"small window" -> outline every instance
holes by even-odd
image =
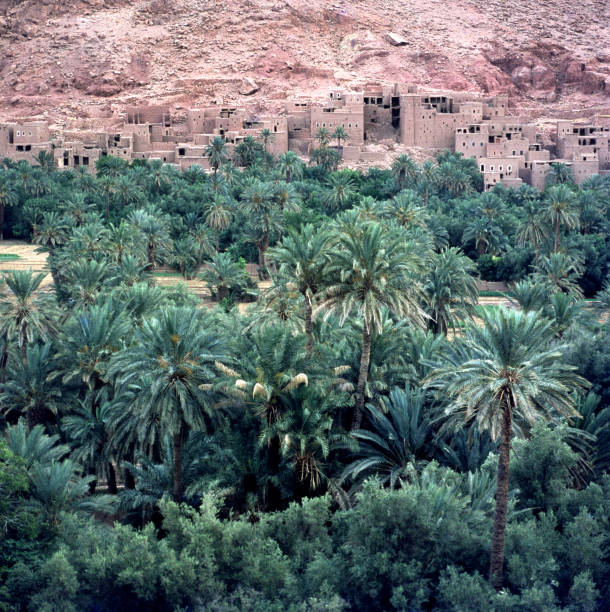
[[[87,166],[89,165],[89,158],[87,156],[83,156],[82,161],[82,165]]]

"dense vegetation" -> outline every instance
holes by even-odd
[[[231,161],[220,138],[210,144],[211,174],[194,167],[182,173],[155,161],[126,163],[110,156],[99,160],[96,173],[56,171],[44,153],[36,166],[4,160],[0,172],[0,227],[5,237],[29,240],[47,253],[53,288],[41,287],[45,275],[23,270],[3,273],[0,296],[0,610],[592,610],[610,607],[610,367],[608,207],[610,180],[595,177],[576,187],[563,166],[554,168],[546,191],[495,189],[484,194],[475,162],[445,152],[419,167],[407,156],[398,156],[391,170],[336,170],[341,150],[322,132],[310,167],[290,152],[276,159],[266,153],[270,134],[244,140]],[[511,307],[478,304],[477,278],[508,282]],[[204,302],[183,284],[159,286],[169,266],[185,279],[199,279],[210,291]],[[247,262],[256,262],[261,286],[246,271]]]

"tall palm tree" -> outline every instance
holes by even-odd
[[[391,166],[391,170],[397,182],[400,192],[408,187],[416,184],[418,179],[419,169],[415,161],[409,156],[405,154],[402,154],[395,158]]]
[[[385,205],[386,215],[397,222],[402,227],[407,228],[417,226],[424,228],[426,227],[429,216],[426,211],[421,205],[421,199],[415,191],[408,189],[400,192]]]
[[[218,184],[217,179],[217,175],[219,167],[226,163],[229,159],[226,147],[225,141],[222,137],[216,136],[209,145],[206,145],[205,154],[209,159],[209,163],[213,170],[214,185],[214,189],[217,190]]]
[[[219,232],[222,230],[227,230],[230,226],[232,220],[233,212],[232,208],[228,199],[218,194],[216,194],[212,201],[206,206],[206,211],[205,221],[207,225],[215,231],[216,237],[216,250],[219,251]]]
[[[363,320],[362,349],[356,396],[353,427],[359,428],[365,401],[365,391],[369,370],[372,334],[381,329],[382,315],[385,308],[422,326],[425,317],[421,304],[421,289],[419,279],[421,264],[420,254],[414,252],[413,246],[402,233],[390,231],[378,223],[346,225],[335,238],[335,245],[329,254],[328,275],[328,284],[319,308],[339,315],[340,325],[344,324],[347,318],[354,315]]]
[[[426,310],[430,318],[430,325],[435,334],[441,333],[446,335],[449,329],[455,329],[457,322],[474,317],[478,297],[478,292],[474,275],[476,270],[474,262],[460,252],[458,248],[450,247],[433,256],[423,287],[426,299]]]
[[[15,270],[4,274],[3,279],[9,291],[8,294],[0,296],[0,335],[15,338],[25,360],[27,345],[38,339],[46,341],[52,337],[57,331],[57,325],[55,317],[55,304],[53,298],[47,293],[38,290],[47,273],[34,274],[31,270]]]
[[[136,329],[136,344],[114,355],[110,371],[120,385],[141,382],[141,391],[137,399],[135,408],[140,431],[145,432],[150,425],[155,423],[172,436],[173,466],[173,494],[176,499],[181,499],[183,494],[182,475],[182,453],[188,430],[206,429],[206,415],[213,414],[212,393],[209,388],[218,378],[215,364],[225,358],[224,348],[220,338],[203,322],[201,312],[196,308],[181,308],[173,307],[165,310],[156,318],[144,321],[141,328]]]
[[[527,200],[523,206],[524,218],[520,225],[518,226],[515,237],[520,246],[531,244],[535,251],[536,265],[539,261],[539,247],[546,237],[546,228],[541,217],[539,203]]]
[[[0,240],[4,239],[4,225],[5,207],[16,206],[19,200],[18,194],[11,179],[11,175],[8,171],[0,170]]]
[[[268,168],[268,162],[269,164],[268,155],[268,148],[269,144],[274,142],[275,137],[273,132],[267,128],[265,128],[260,131],[259,136],[262,142],[263,148],[263,153],[265,168]]]
[[[552,420],[560,415],[570,418],[578,415],[573,406],[573,391],[589,384],[574,372],[575,368],[562,362],[563,347],[552,344],[553,336],[549,322],[535,312],[526,313],[502,308],[483,313],[483,327],[471,324],[466,332],[463,351],[456,351],[456,357],[430,374],[426,383],[450,401],[447,412],[457,422],[476,422],[480,431],[488,431],[493,440],[500,439],[497,475],[497,491],[489,574],[491,583],[497,588],[501,588],[503,579],[504,546],[507,512],[511,438],[542,419]]]
[[[321,127],[315,132],[314,138],[318,141],[321,148],[324,148],[330,143],[331,137],[329,130],[325,127]]]
[[[282,241],[270,254],[271,261],[279,266],[279,274],[274,280],[274,285],[268,294],[271,302],[286,294],[293,286],[304,299],[304,306],[305,332],[307,336],[306,351],[311,354],[313,346],[313,312],[318,295],[323,288],[325,267],[329,244],[329,234],[322,230],[316,230],[312,224],[306,224],[298,231],[290,229]]]
[[[278,171],[285,181],[289,183],[294,179],[298,180],[302,178],[304,171],[304,164],[300,159],[297,154],[289,150],[278,158]]]
[[[332,132],[331,137],[337,141],[337,146],[341,149],[341,141],[346,142],[349,138],[348,134],[343,126],[337,126],[337,128]]]
[[[246,211],[250,216],[250,221],[257,237],[256,242],[258,253],[259,273],[265,278],[267,278],[266,265],[266,261],[265,257],[269,244],[270,235],[273,228],[278,225],[275,213],[279,212],[273,194],[273,189],[271,184],[257,179],[251,179],[247,185],[242,196],[242,201],[245,205]]]
[[[554,245],[553,252],[557,253],[559,249],[559,245],[560,231],[563,226],[568,230],[578,229],[579,225],[579,218],[575,206],[575,196],[573,191],[565,184],[558,184],[547,189],[543,203],[542,215],[544,219],[550,223],[554,230]]]
[[[437,185],[438,181],[437,171],[438,167],[430,160],[426,160],[422,165],[419,180],[419,188],[423,194],[424,205],[427,206],[429,201],[430,191]]]

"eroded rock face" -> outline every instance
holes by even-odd
[[[607,27],[607,4],[596,0],[547,0],[538,4],[527,0],[476,0],[443,2],[380,0],[229,0],[222,2],[207,0],[0,0],[0,119],[41,115],[106,116],[109,105],[117,117],[124,108],[144,101],[186,107],[224,102],[278,110],[283,100],[299,95],[322,98],[332,86],[360,89],[370,82],[419,84],[425,88],[488,93],[509,93],[512,105],[536,114],[585,104],[610,107],[610,31]]]

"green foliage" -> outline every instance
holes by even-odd
[[[0,171],[0,194],[5,236],[29,238],[47,255],[55,293],[45,287],[42,273],[4,272],[0,292],[0,610],[378,610],[603,610],[608,601],[610,346],[605,285],[609,264],[607,176],[576,186],[562,167],[554,167],[546,192],[498,187],[485,194],[475,162],[445,151],[421,165],[402,155],[386,170],[355,171],[339,167],[346,133],[321,130],[308,166],[292,151],[276,159],[269,153],[274,134],[266,130],[234,147],[234,166],[223,138],[209,142],[210,173],[194,166],[182,173],[158,160],[100,159],[96,174],[55,170],[50,158],[39,156],[40,167],[4,162]],[[503,590],[495,591],[485,577],[497,499],[506,510]],[[507,283],[513,310],[477,304],[475,275]],[[509,455],[499,441],[508,396],[514,419],[509,430],[510,464],[497,483],[498,460]],[[202,277],[209,290],[197,296],[185,283]],[[256,262],[262,284],[260,296],[246,264]],[[574,368],[591,383],[593,393],[585,396]],[[236,302],[257,301],[245,314]]]

